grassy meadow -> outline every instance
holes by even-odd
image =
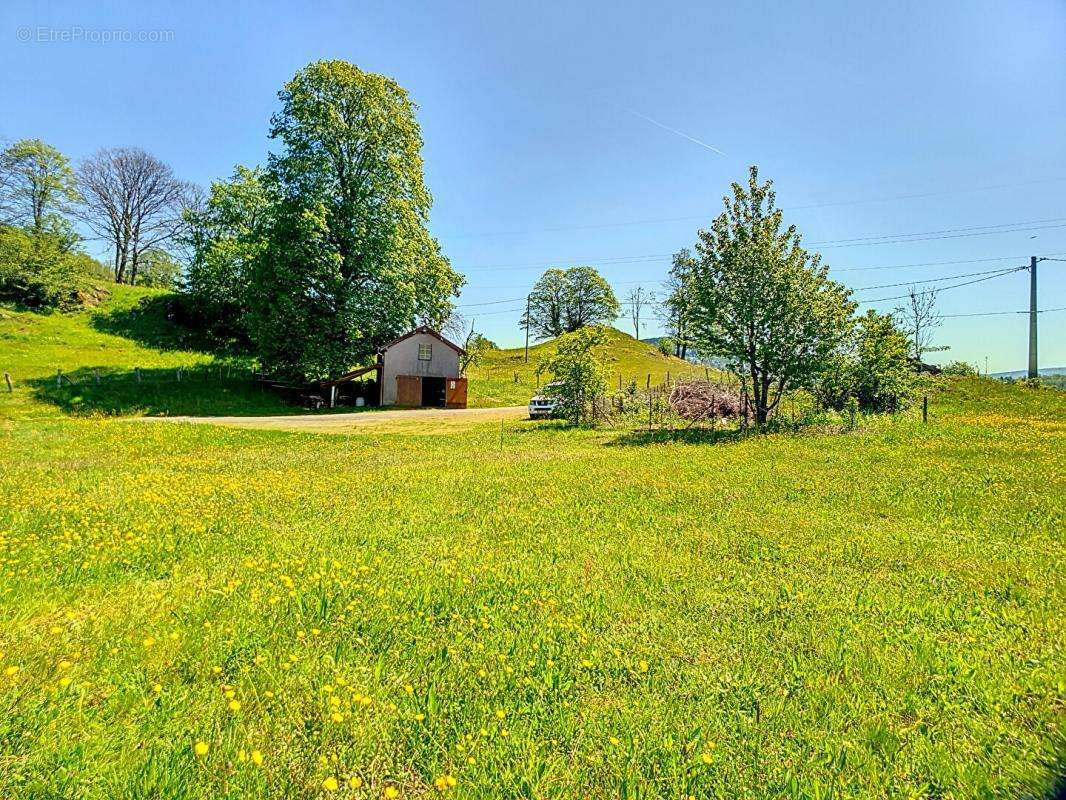
[[[969,798],[1043,796],[1063,754],[1066,394],[959,378],[932,397],[928,425],[913,414],[866,420],[851,433],[674,439],[666,434],[564,428],[553,422],[470,423],[451,429],[395,422],[337,435],[248,430],[78,414],[39,387],[20,386],[0,407],[0,798],[572,798]],[[78,323],[79,316],[41,318],[4,312],[0,356],[21,371],[153,368],[218,364],[194,349],[162,348]],[[506,380],[484,394],[505,404]],[[270,403],[232,388],[243,404]]]

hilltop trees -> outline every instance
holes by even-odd
[[[73,170],[68,159],[56,149],[38,139],[23,139],[13,144],[0,153],[0,220],[7,225],[26,228],[36,235],[48,233],[56,235],[64,246],[70,247],[77,239],[67,217],[73,205],[80,199]]]
[[[80,164],[77,175],[78,185],[83,201],[78,215],[98,237],[109,244],[113,251],[113,273],[116,283],[136,284],[141,257],[148,251],[166,246],[179,234],[182,211],[187,201],[189,186],[177,178],[170,167],[140,148],[103,148]]]
[[[691,279],[691,321],[695,343],[701,354],[726,357],[747,384],[758,425],[765,422],[786,390],[810,384],[826,366],[849,332],[854,304],[848,300],[849,291],[827,277],[827,268],[820,264],[820,256],[803,250],[795,226],[783,227],[781,210],[776,208],[772,182],[760,183],[757,167],[752,166],[746,187],[734,182],[731,197],[724,198],[725,209],[708,230],[700,230]]]
[[[691,318],[693,307],[693,292],[694,284],[692,280],[695,269],[695,262],[689,249],[683,248],[674,254],[670,271],[666,283],[666,295],[661,305],[666,316],[665,326],[674,345],[674,355],[682,359],[687,357],[692,335],[691,326]]]
[[[68,217],[79,197],[69,160],[58,150],[38,139],[23,139],[0,151],[0,301],[22,304],[32,308],[73,308],[94,291],[93,282],[101,276],[99,263],[77,249],[78,237]]]
[[[529,298],[529,313],[523,316],[523,325],[527,325],[537,338],[551,338],[575,331],[583,327],[601,324],[610,324],[620,314],[620,306],[609,284],[594,268],[585,266],[578,266],[567,269],[552,268],[546,271],[534,286]]]
[[[253,261],[247,320],[250,335],[266,368],[305,379],[334,376],[372,357],[377,347],[419,320],[438,325],[451,313],[451,301],[462,282],[426,229],[432,199],[423,180],[422,141],[413,103],[398,83],[341,61],[320,61],[303,68],[279,93],[283,108],[272,118],[271,137],[281,144],[281,152],[270,156],[266,176],[278,193],[267,217],[268,231],[260,253]]]

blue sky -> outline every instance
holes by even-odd
[[[591,264],[600,268],[621,297],[638,283],[651,288],[665,276],[669,254],[694,242],[697,230],[719,212],[723,192],[754,162],[777,183],[779,203],[842,281],[861,288],[1025,264],[1030,254],[1066,254],[1066,2],[764,3],[304,3],[8,3],[0,10],[2,137],[41,137],[77,160],[102,146],[139,145],[171,164],[183,178],[206,185],[241,164],[262,163],[271,145],[266,135],[278,88],[299,68],[316,59],[341,58],[399,80],[419,103],[428,183],[435,197],[431,228],[468,282],[460,302],[486,333],[504,345],[520,343],[517,302],[478,305],[522,297],[547,265]],[[1025,366],[1026,316],[947,318],[936,341],[952,348],[939,359],[965,359],[997,371]],[[1028,276],[1018,273],[941,293],[944,314],[1027,309]],[[1041,365],[1066,366],[1066,311],[1041,315]],[[1066,307],[1066,261],[1041,263],[1041,307]],[[929,232],[900,243],[841,242],[850,238]],[[886,287],[856,293],[869,300],[899,294],[903,289]],[[113,30],[163,41],[104,41]],[[641,335],[660,333],[653,322]]]

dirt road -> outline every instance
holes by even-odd
[[[430,423],[429,427],[448,428],[458,424],[507,419],[519,419],[528,415],[525,405],[499,408],[371,410],[349,413],[310,413],[295,415],[257,416],[213,416],[209,417],[187,416],[139,417],[138,421],[163,422],[178,422],[219,425],[244,428],[320,432],[346,432],[355,428],[391,423]]]

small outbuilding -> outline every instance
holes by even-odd
[[[423,325],[379,348],[376,364],[354,370],[331,381],[324,381],[319,384],[328,395],[331,408],[340,398],[343,402],[345,386],[364,385],[353,383],[371,373],[376,373],[376,380],[368,385],[376,389],[376,397],[367,398],[370,404],[385,406],[460,408],[467,406],[467,379],[461,376],[460,359],[466,352],[462,347],[444,338],[440,333],[428,326]]]
[[[445,339],[438,331],[423,325],[383,346],[378,353],[380,398],[380,405],[388,406],[465,408],[467,404],[467,379],[460,374],[460,358],[466,353],[462,347]]]

